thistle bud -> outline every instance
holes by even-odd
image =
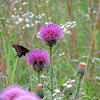
[[[79,67],[77,73],[78,76],[81,77],[84,75],[85,70],[87,66],[87,64],[82,62],[79,64]]]
[[[44,86],[41,84],[39,84],[38,83],[37,88],[36,94],[41,98],[45,97],[44,96],[44,89],[43,91]]]

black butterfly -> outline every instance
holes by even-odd
[[[23,56],[24,55],[25,56],[27,52],[28,54],[29,50],[22,46],[18,45],[13,45],[13,47],[17,53],[16,57],[17,55],[19,58]]]

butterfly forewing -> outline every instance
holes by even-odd
[[[25,56],[27,52],[28,54],[29,50],[22,46],[18,45],[13,45],[13,47],[17,53],[17,56],[20,57],[24,55]]]

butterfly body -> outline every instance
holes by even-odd
[[[24,47],[20,45],[13,45],[13,47],[17,53],[16,57],[17,55],[19,58],[23,56],[24,54],[24,56],[30,51]]]

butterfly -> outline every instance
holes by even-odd
[[[16,57],[17,55],[19,58],[23,56],[24,54],[24,56],[30,51],[24,47],[20,45],[13,45],[13,47],[17,53]]]

